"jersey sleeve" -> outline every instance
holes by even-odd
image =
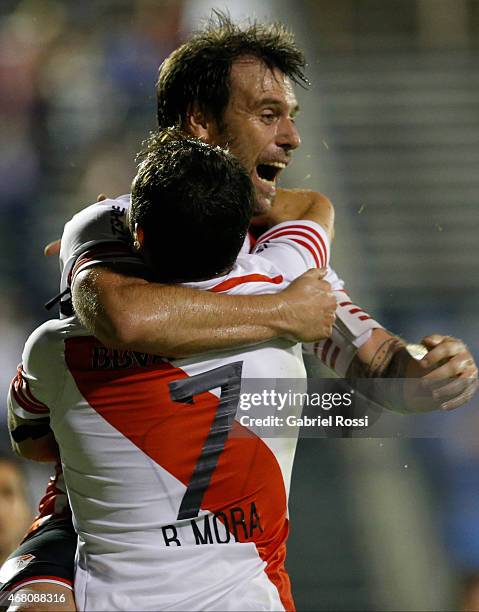
[[[331,337],[318,342],[304,345],[303,352],[316,356],[325,365],[340,377],[344,377],[357,351],[370,337],[373,329],[383,327],[360,307],[353,303],[344,287],[344,283],[329,265],[330,247],[327,235],[322,226],[310,221],[283,222],[260,237],[253,251],[275,263],[285,274],[285,278],[290,282],[310,268],[328,268],[324,279],[330,284],[337,301],[336,319]]]
[[[332,285],[334,294],[337,300],[336,318],[333,329],[332,337],[317,342],[303,345],[303,352],[316,357],[339,377],[345,377],[349,367],[359,348],[368,341],[374,329],[383,328],[383,326],[374,319],[366,312],[352,301],[348,294],[344,289],[344,284],[341,280],[341,288],[337,288],[339,284],[336,280]],[[338,280],[337,274],[331,271]]]
[[[330,284],[333,291],[343,291],[345,283],[332,268],[328,265],[326,274],[324,280]]]
[[[17,373],[10,386],[8,397],[8,404],[9,412],[20,420],[30,420],[44,419],[50,415],[50,410],[56,405],[63,388],[64,377],[62,373],[62,369],[57,367],[56,360],[61,357],[63,342],[56,347],[52,346],[52,333],[48,322],[33,332],[27,341],[22,356],[22,363],[18,366]]]
[[[61,241],[60,261],[61,277],[62,306],[61,311],[68,316],[71,314],[70,298],[69,291],[77,274],[81,271],[99,265],[117,263],[127,264],[144,267],[141,257],[134,254],[129,245],[129,233],[126,223],[126,216],[129,205],[129,196],[123,196],[116,199],[108,199],[94,204],[77,213],[65,226]]]
[[[300,221],[289,221],[278,224],[259,238],[252,252],[274,263],[282,272],[286,280],[290,282],[311,268],[325,268],[329,265],[330,249],[330,242],[327,234],[321,226],[313,221],[302,220]]]
[[[330,285],[338,303],[332,337],[313,344],[304,345],[303,349],[305,353],[315,355],[328,367],[340,376],[344,376],[359,347],[363,345],[370,337],[373,329],[383,327],[363,310],[352,302],[344,288],[344,283],[329,265],[330,247],[328,236],[321,226],[311,221],[294,221],[279,224],[260,237],[253,251],[270,260],[284,273],[285,279],[290,282],[310,268],[326,268],[327,272],[324,278]]]

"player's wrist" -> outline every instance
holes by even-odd
[[[391,410],[403,413],[427,412],[438,408],[439,404],[434,398],[431,392],[421,384],[421,377],[424,373],[424,369],[419,363],[424,354],[417,345],[407,345],[402,339],[395,337],[389,341],[389,346],[381,350],[389,355],[385,356],[379,369],[381,372],[376,371],[372,376],[377,378],[375,389],[375,400],[383,406]],[[383,367],[385,362],[388,362],[386,367]]]
[[[300,341],[301,332],[298,328],[297,319],[294,315],[294,310],[287,299],[281,293],[265,296],[268,300],[268,305],[270,312],[267,323],[271,332],[274,336],[287,338],[296,341]]]

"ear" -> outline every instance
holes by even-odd
[[[216,124],[212,119],[206,116],[204,112],[200,110],[196,104],[191,106],[187,114],[186,123],[186,131],[193,136],[203,140],[210,143],[216,130]]]
[[[143,228],[138,225],[138,223],[135,223],[135,228],[133,233],[134,241],[134,250],[138,252],[142,250],[144,246],[144,233]]]

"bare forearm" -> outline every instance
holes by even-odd
[[[85,272],[76,282],[73,290],[74,307],[82,322],[104,344],[117,348],[128,349],[174,357],[179,357],[206,351],[216,350],[268,340],[287,331],[283,321],[281,303],[274,295],[252,296],[223,296],[170,285],[160,285],[132,278],[130,283],[119,282],[116,274],[102,271],[100,275],[94,270]]]
[[[364,345],[360,347],[350,367],[350,374],[355,378],[387,378],[391,379],[418,378],[424,375],[424,369],[409,351],[406,344],[403,340],[384,329],[380,328],[373,330],[369,339]]]
[[[107,346],[151,353],[169,357],[181,357],[204,352],[263,342],[275,337],[284,337],[297,342],[312,342],[331,336],[337,302],[330,290],[330,284],[321,280],[325,272],[316,269],[310,270],[295,280],[285,289],[274,295],[240,296],[222,295],[175,286],[151,283],[104,268],[82,271],[76,278],[73,289],[73,300],[75,311],[85,327]]]

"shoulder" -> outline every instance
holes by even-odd
[[[71,220],[66,223],[62,238],[61,255],[70,254],[78,246],[84,247],[85,243],[109,240],[123,240],[127,239],[126,214],[130,205],[130,195],[124,195],[114,199],[108,199],[89,205],[73,216]]]
[[[61,319],[55,319],[47,321],[35,329],[28,338],[25,344],[22,359],[24,366],[26,370],[33,373],[48,370],[54,370],[56,362],[63,359],[64,345],[64,340],[73,335],[80,335],[85,332],[75,317]]]
[[[252,252],[274,263],[285,273],[291,281],[311,268],[322,268],[328,266],[330,255],[330,240],[327,230],[314,219],[303,218],[299,220],[285,221],[273,227],[259,238]]]
[[[79,224],[85,221],[107,214],[112,211],[124,213],[129,209],[131,200],[130,198],[130,194],[126,194],[116,197],[118,198],[107,198],[103,200],[86,206],[76,213],[66,225],[69,226]]]
[[[60,260],[60,265],[62,276],[61,285],[62,291],[69,289],[76,274],[81,270],[99,265],[120,263],[125,264],[143,265],[141,259],[130,250],[130,235],[127,222],[127,213],[130,206],[130,195],[126,194],[115,199],[106,199],[88,206],[74,216],[65,226],[61,241]],[[70,300],[69,295],[64,301]]]

